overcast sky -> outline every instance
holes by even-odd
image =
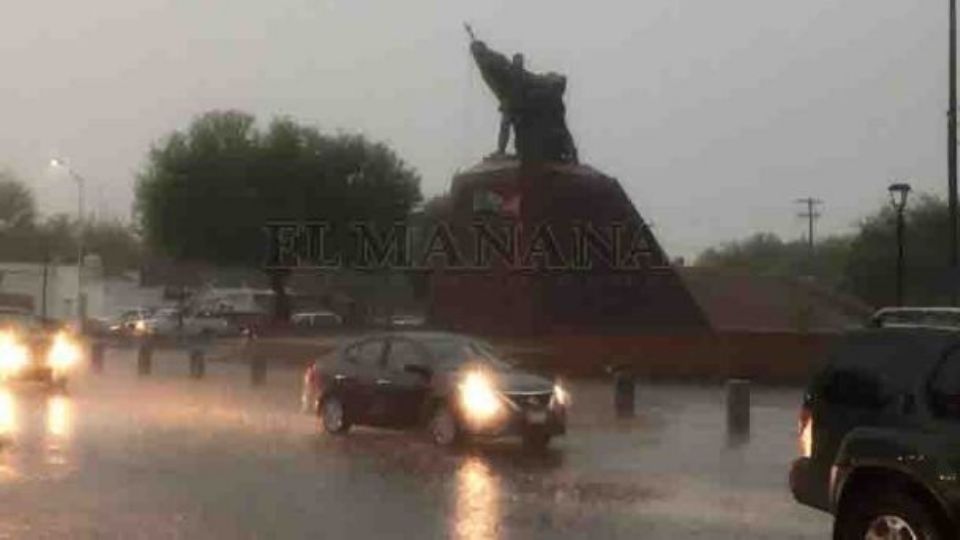
[[[0,21],[0,161],[32,183],[46,211],[73,211],[76,193],[69,179],[48,171],[49,156],[60,155],[90,181],[90,205],[102,214],[130,217],[133,180],[151,143],[209,109],[238,108],[266,119],[281,114],[331,130],[359,131],[388,143],[421,172],[426,195],[445,191],[455,170],[473,163],[496,146],[496,105],[468,57],[462,23],[467,20],[490,46],[507,53],[524,51],[530,69],[568,74],[568,121],[584,161],[619,179],[672,256],[693,256],[705,247],[765,229],[793,239],[805,233],[793,199],[813,195],[826,201],[820,233],[845,231],[886,200],[886,185],[893,180],[909,179],[919,190],[945,195],[947,1],[915,0],[679,0],[606,1],[510,0],[202,0],[34,0],[7,7]]]

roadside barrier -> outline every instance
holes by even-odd
[[[138,375],[145,376],[150,374],[152,370],[152,364],[153,344],[148,340],[144,340],[140,342],[138,349]]]
[[[613,375],[614,401],[614,407],[617,417],[622,418],[631,418],[635,416],[636,389],[636,377],[632,370],[626,365],[608,366],[607,371]]]
[[[740,442],[750,439],[750,381],[743,379],[729,379],[727,383],[727,433],[731,442]]]
[[[189,359],[190,377],[197,379],[202,379],[205,374],[205,355],[204,351],[201,347],[195,346],[190,349],[189,354]]]
[[[102,341],[98,340],[92,343],[90,361],[92,369],[95,373],[102,373],[104,365],[105,345]]]

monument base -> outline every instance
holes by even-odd
[[[453,178],[449,224],[464,265],[434,267],[429,280],[429,315],[433,325],[483,335],[535,335],[551,333],[634,333],[646,330],[706,330],[709,324],[637,210],[616,180],[586,165],[557,163],[525,164],[513,159],[500,157],[486,160]]]

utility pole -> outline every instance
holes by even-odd
[[[816,210],[818,206],[823,204],[823,201],[812,197],[807,197],[794,200],[798,204],[805,205],[806,209],[797,216],[808,220],[808,233],[807,237],[810,260],[812,271],[812,263],[814,255],[814,223],[822,214]]]
[[[950,244],[949,251],[950,257],[949,286],[952,305],[957,305],[958,281],[960,277],[960,267],[958,267],[958,224],[957,175],[957,40],[956,0],[950,0],[949,29],[949,98],[948,121],[948,191],[950,230]]]

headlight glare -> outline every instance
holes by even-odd
[[[27,365],[29,358],[29,352],[26,346],[18,339],[16,335],[10,332],[0,333],[0,372],[7,374],[15,373],[23,368]]]
[[[459,388],[461,402],[464,413],[472,420],[481,421],[489,420],[501,411],[502,404],[488,376],[480,372],[472,372],[467,374]]]
[[[63,334],[59,334],[55,337],[48,355],[48,364],[55,369],[60,370],[71,367],[79,361],[81,356],[80,347],[67,336]]]
[[[566,407],[570,404],[570,395],[564,387],[559,384],[555,384],[553,390],[553,398],[556,404]]]

